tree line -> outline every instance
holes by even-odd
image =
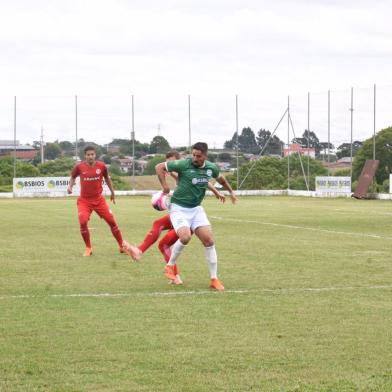
[[[288,179],[287,164],[288,166],[287,158],[282,159],[277,157],[269,156],[271,157],[263,157],[255,162],[248,162],[240,167],[238,175],[242,184],[241,189],[287,189]],[[378,169],[375,176],[375,181],[371,191],[378,192],[389,192],[389,176],[392,171],[392,127],[388,127],[378,132],[375,138],[375,149],[376,159],[380,161]],[[353,153],[354,157],[352,170],[353,190],[355,189],[363,167],[367,159],[373,159],[373,136],[363,142],[359,142],[353,143]],[[305,181],[299,156],[297,154],[290,156],[290,189],[306,189]],[[310,190],[314,190],[316,176],[325,176],[329,172],[320,160],[309,158],[309,173],[308,182]],[[346,143],[342,146],[341,151],[344,156],[350,156],[351,145]],[[237,172],[227,177],[234,188],[237,188]],[[341,169],[332,175],[350,176],[351,172],[350,169]],[[302,161],[307,177],[307,158],[303,157]],[[304,140],[297,140],[299,144],[304,145]],[[313,145],[317,147],[317,140],[312,140]],[[323,145],[319,146],[319,153],[322,151]]]
[[[286,189],[288,180],[287,175],[287,158],[282,158],[280,152],[283,147],[283,142],[276,136],[270,138],[271,133],[263,129],[259,131],[257,137],[249,127],[243,129],[239,137],[234,133],[233,137],[224,144],[227,149],[235,149],[238,139],[238,146],[241,153],[239,173],[240,182],[247,176],[246,181],[242,184],[241,189]],[[61,149],[55,148],[57,153],[49,157],[54,158],[42,164],[38,161],[33,164],[16,159],[16,177],[53,176],[68,176],[75,163],[73,157],[75,144],[68,142],[55,142],[46,145],[55,144]],[[392,126],[381,131],[376,134],[376,158],[380,160],[380,165],[375,177],[374,191],[388,191],[389,181],[389,175],[392,171]],[[149,153],[157,155],[149,160],[145,174],[154,174],[155,164],[164,160],[164,153],[171,149],[169,143],[162,136],[158,136],[153,139],[153,143],[140,143],[135,141],[135,157]],[[84,145],[91,144],[96,147],[98,156],[110,164],[114,154],[119,155],[132,155],[132,141],[125,139],[114,139],[110,145],[103,146],[80,139],[79,154],[83,156]],[[373,138],[369,138],[363,142],[357,141],[352,145],[354,158],[352,171],[353,186],[355,190],[356,183],[366,159],[373,159]],[[306,189],[300,161],[298,155],[292,155],[290,159],[290,188],[295,189]],[[305,147],[309,146],[315,148],[317,158],[321,157],[326,147],[325,143],[320,142],[316,134],[305,130],[301,137],[291,140]],[[12,184],[14,161],[12,157],[0,157],[0,186]],[[315,176],[328,174],[320,159],[309,159],[309,188],[314,190]],[[222,152],[208,155],[211,161],[229,162],[233,163],[237,160],[234,153],[229,151]],[[118,166],[113,162],[109,169],[117,189],[125,189],[125,184],[121,180]],[[351,147],[350,143],[343,143],[338,149],[342,156],[349,156],[351,152]],[[246,154],[256,154],[263,150],[263,156],[255,162],[246,158]],[[227,177],[234,188],[236,188],[237,173],[235,172]],[[350,170],[346,169],[333,174],[350,176]],[[118,152],[110,153],[110,146],[116,146]],[[307,175],[307,159],[304,166]],[[180,149],[186,151],[185,146]]]
[[[108,164],[112,156],[130,156],[133,152],[133,144],[131,140],[127,139],[113,139],[110,143],[101,145],[91,141],[85,141],[83,138],[79,139],[77,144],[78,156],[81,159],[85,158],[83,150],[85,146],[90,145],[96,149],[98,157],[104,157]],[[169,151],[171,147],[168,141],[162,136],[155,136],[150,143],[142,143],[135,139],[134,145],[135,157],[139,158],[144,155],[149,154],[163,154]],[[45,160],[53,160],[62,157],[74,157],[76,149],[75,146],[75,142],[65,141],[60,141],[56,140],[56,141],[44,144],[44,156]],[[41,147],[40,141],[34,141],[32,146],[39,151]],[[38,164],[41,160],[40,153],[34,159],[33,164]],[[114,147],[118,147],[118,151],[112,153]]]
[[[276,155],[283,156],[283,150],[285,143],[276,135],[272,135],[270,131],[262,128],[258,131],[257,136],[250,127],[244,127],[237,138],[237,131],[233,134],[232,138],[224,143],[224,148],[236,150],[238,144],[238,150],[244,153],[267,155]],[[319,158],[326,154],[327,149],[333,150],[335,147],[332,143],[322,142],[320,140],[314,131],[303,130],[304,131],[301,137],[291,139],[291,143],[299,144],[303,148],[314,148],[316,157]],[[349,157],[351,153],[351,143],[341,143],[336,150],[336,158]],[[362,141],[353,141],[353,157],[362,145]]]

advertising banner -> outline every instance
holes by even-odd
[[[325,177],[317,176],[315,182],[316,180],[316,192],[327,193],[351,193],[351,177],[329,176]]]
[[[45,197],[52,196],[66,196],[69,183],[69,177],[30,177],[26,178],[13,178],[13,189],[14,195],[18,197],[41,196]],[[76,182],[74,186],[72,195],[76,196],[80,196],[80,178],[76,177]],[[103,195],[109,195],[110,191],[105,182],[103,185]]]
[[[392,173],[390,173],[389,180],[389,193],[392,193]]]

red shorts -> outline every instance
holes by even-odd
[[[107,221],[108,220],[113,219],[113,215],[104,197],[102,196],[96,199],[87,199],[79,197],[77,200],[77,204],[79,220],[81,222],[87,222],[90,218],[92,212],[95,211],[99,216]]]

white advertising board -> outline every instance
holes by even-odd
[[[316,192],[327,193],[351,193],[351,177],[329,176],[324,177],[318,176],[315,181],[316,181]]]
[[[389,180],[389,193],[392,193],[392,173],[390,173]]]
[[[25,178],[13,178],[13,192],[16,197],[42,196],[46,197],[49,196],[66,196],[69,183],[69,177],[29,177]],[[77,176],[72,195],[76,196],[80,196],[80,178]],[[105,182],[103,185],[103,194],[106,195],[111,193]]]

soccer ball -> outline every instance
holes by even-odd
[[[161,191],[160,192],[154,193],[152,196],[151,203],[153,208],[159,211],[162,211],[168,209],[169,201],[168,195],[165,193]]]

